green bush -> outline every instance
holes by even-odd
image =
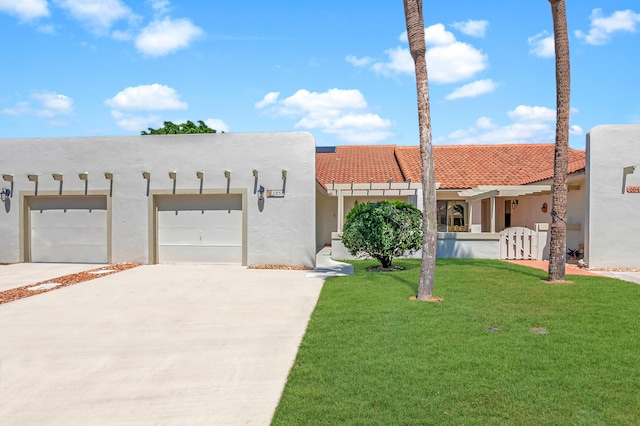
[[[422,222],[422,212],[411,205],[400,201],[380,201],[360,204],[356,204],[352,210],[348,213],[344,227],[342,241],[345,246],[353,256],[360,256],[365,254],[379,261],[383,268],[390,268],[393,258],[413,253],[421,248],[422,240],[421,226]]]

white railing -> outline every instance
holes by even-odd
[[[503,230],[500,234],[500,259],[539,260],[538,241],[538,233],[526,227],[514,227]]]

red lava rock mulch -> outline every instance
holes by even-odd
[[[51,291],[68,286],[113,274],[140,266],[140,264],[132,263],[117,263],[94,269],[73,274],[67,275],[12,289],[0,292],[0,304],[6,303],[35,295]],[[29,290],[27,289],[45,283],[56,283],[60,285],[52,288],[47,288],[35,290]],[[108,271],[103,273],[94,273],[103,270]]]
[[[264,264],[262,265],[251,265],[247,266],[247,269],[261,269],[282,270],[312,270],[315,268],[303,266],[296,266],[269,264]]]

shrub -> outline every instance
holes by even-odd
[[[383,268],[390,268],[393,258],[413,253],[421,248],[422,240],[421,226],[422,222],[422,212],[411,205],[400,201],[380,201],[360,204],[356,204],[346,217],[342,239],[343,243],[352,255],[357,256],[365,254],[379,261]]]

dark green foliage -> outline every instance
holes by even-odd
[[[389,268],[393,258],[413,253],[421,248],[422,238],[421,228],[422,218],[422,213],[410,204],[399,201],[380,201],[371,203],[356,204],[352,210],[347,215],[342,238],[343,243],[352,255],[366,254],[379,261],[383,268]]]
[[[203,121],[199,120],[197,126],[191,121],[187,121],[186,123],[176,124],[166,120],[163,127],[156,129],[148,128],[148,132],[143,130],[140,135],[152,135],[175,134],[185,134],[208,133],[217,133],[217,131],[208,127]]]

